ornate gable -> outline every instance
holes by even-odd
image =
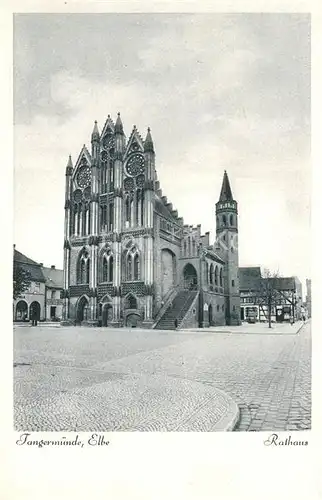
[[[82,189],[90,186],[91,182],[91,165],[92,159],[90,154],[88,150],[84,144],[76,162],[73,174],[73,180],[74,188],[78,188]]]
[[[101,135],[101,139],[102,141],[105,135],[109,136],[114,135],[115,127],[114,123],[109,114],[108,117],[103,128]]]
[[[137,126],[134,126],[130,137],[128,143],[126,147],[125,156],[126,157],[132,154],[133,153],[143,153],[144,149],[144,142],[136,127]]]

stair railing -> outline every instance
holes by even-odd
[[[195,304],[197,299],[198,299],[200,293],[198,290],[196,293],[196,296],[194,297],[190,306],[187,310],[185,314],[180,321],[179,323],[178,321],[178,328],[180,328],[185,318],[191,310]]]
[[[159,310],[155,318],[152,328],[156,328],[155,327],[169,307],[170,302],[172,302],[174,298],[180,290],[180,285],[177,285],[171,289],[165,297],[166,298],[164,303]]]
[[[196,294],[194,298],[193,296],[192,304],[194,302],[195,298],[198,293],[197,291],[189,291],[189,295],[186,299],[183,306],[181,308],[178,316],[180,316],[182,312],[185,308],[187,304],[191,298],[190,293],[194,293]],[[184,318],[190,309],[190,307],[189,306],[183,318],[178,323],[178,327],[180,326]]]

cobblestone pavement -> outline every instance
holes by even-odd
[[[15,430],[71,431],[148,430],[161,430],[200,431],[211,430],[227,408],[228,402],[217,388],[230,395],[240,408],[241,418],[236,430],[243,431],[302,430],[311,428],[311,374],[310,370],[311,348],[310,324],[306,323],[297,335],[210,333],[206,331],[196,333],[149,330],[62,328],[15,328],[14,382]]]

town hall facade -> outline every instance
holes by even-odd
[[[64,247],[63,324],[82,324],[107,327],[118,326],[168,329],[240,323],[240,308],[238,266],[238,216],[237,203],[233,198],[227,173],[224,173],[221,191],[214,215],[216,222],[216,243],[211,246],[208,233],[202,235],[200,225],[195,227],[186,225],[162,192],[156,173],[154,144],[149,128],[144,141],[134,125],[130,138],[126,141],[120,114],[114,123],[109,115],[101,134],[95,121],[91,139],[91,153],[84,144],[74,167],[70,156],[66,170]]]

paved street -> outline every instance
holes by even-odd
[[[15,430],[71,431],[154,430],[204,431],[216,430],[216,424],[228,408],[231,400],[226,398],[224,392],[239,405],[241,418],[236,431],[284,430],[311,429],[311,400],[310,359],[311,347],[310,324],[306,324],[298,334],[253,333],[187,332],[103,329],[32,327],[14,327],[14,346]]]

